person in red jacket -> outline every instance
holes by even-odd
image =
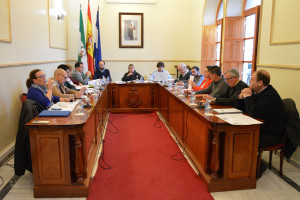
[[[193,82],[195,81],[190,81],[188,82],[192,85],[192,89],[196,91],[205,89],[211,84],[212,80],[210,79],[209,72],[208,73],[210,66],[206,66],[204,70],[204,74],[203,72],[204,78],[201,84],[198,86]]]

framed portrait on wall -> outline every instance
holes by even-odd
[[[143,48],[143,13],[119,13],[119,48]]]

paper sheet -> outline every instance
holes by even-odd
[[[226,108],[222,109],[212,109],[215,111],[220,114],[225,114],[238,113],[242,113],[242,111],[238,109],[234,108]]]
[[[62,110],[60,111],[70,111],[72,112],[78,103],[78,101],[74,101],[76,102],[56,102],[58,103],[54,104],[53,105],[49,110],[53,109],[51,108],[57,108]]]
[[[249,125],[258,124],[262,124],[262,122],[258,121],[251,117],[247,116],[243,114],[224,114],[220,115],[214,115],[216,116],[232,125]]]

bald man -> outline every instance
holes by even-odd
[[[54,80],[56,81],[56,85],[53,88],[53,92],[51,93],[55,96],[66,98],[71,97],[75,98],[78,97],[82,96],[82,92],[73,90],[66,87],[64,84],[67,80],[68,79],[68,75],[66,71],[60,68],[56,70],[54,74]]]
[[[259,144],[259,148],[262,148],[275,145],[281,143],[286,129],[286,119],[285,110],[283,102],[281,98],[275,89],[270,84],[270,76],[268,72],[264,70],[260,70],[253,73],[251,77],[249,87],[242,90],[239,96],[239,103],[242,103],[245,111],[250,114],[251,117],[262,119],[265,121],[261,126],[260,131]]]
[[[187,89],[188,85],[188,80],[189,80],[191,75],[192,75],[191,71],[187,69],[187,67],[184,63],[180,63],[178,66],[178,68],[177,68],[180,73],[179,79],[175,80],[175,82],[179,85],[185,86]]]

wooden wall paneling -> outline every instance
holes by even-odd
[[[225,27],[224,42],[223,63],[223,72],[227,71],[231,67],[231,63],[241,63],[243,62],[243,58],[244,28],[244,17],[240,16],[236,17],[226,17],[225,20]],[[243,71],[242,65],[238,64],[239,65],[235,65],[240,68],[236,68],[241,72]]]
[[[63,147],[64,141],[62,130],[54,129],[50,133],[41,135],[36,133],[40,131],[39,129],[35,129],[31,132],[34,135],[36,147],[35,151],[37,152],[35,156],[37,161],[37,168],[39,176],[39,184],[67,184],[68,182],[66,179],[65,156]]]
[[[184,129],[183,130],[184,122],[184,110],[181,101],[176,96],[170,95],[169,100],[169,121],[170,127],[177,137],[181,142],[183,141]]]
[[[186,127],[184,127],[186,140],[185,141],[187,145],[190,157],[193,157],[195,161],[197,168],[202,168],[205,172],[207,169],[207,163],[208,141],[208,130],[204,122],[199,119],[193,112],[185,112],[185,118],[187,115],[187,126],[187,130],[186,132]]]
[[[202,31],[202,44],[201,63],[201,72],[203,72],[205,67],[208,65],[215,65],[217,57],[216,47],[217,39],[217,25],[204,25]]]
[[[259,132],[259,128],[255,128],[250,126],[241,126],[239,127],[233,127],[227,130],[226,140],[228,141],[225,148],[225,166],[226,170],[225,171],[224,178],[249,178],[256,179],[256,166],[257,160],[258,142]]]

